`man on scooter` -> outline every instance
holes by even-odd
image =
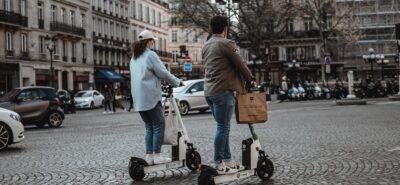
[[[231,161],[231,156],[229,143],[230,121],[235,108],[235,96],[234,92],[241,93],[245,93],[245,81],[251,81],[252,77],[251,73],[243,59],[240,57],[238,48],[233,41],[226,39],[228,27],[228,17],[218,15],[213,17],[210,24],[212,35],[208,41],[205,44],[202,50],[202,56],[204,60],[205,76],[204,90],[207,102],[217,123],[217,129],[214,141],[214,161],[217,171],[221,174],[227,174],[236,173],[239,165]]]

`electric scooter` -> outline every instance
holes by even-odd
[[[229,182],[233,181],[247,178],[253,176],[257,176],[263,180],[268,180],[272,177],[274,170],[274,166],[268,155],[262,150],[260,142],[257,136],[254,131],[253,125],[249,123],[249,126],[252,137],[242,141],[242,165],[244,168],[239,170],[237,173],[220,175],[215,168],[205,165],[201,165],[200,169],[201,171],[200,175],[198,178],[198,185],[212,185]]]
[[[193,146],[188,137],[186,129],[183,124],[180,113],[178,105],[173,95],[173,86],[169,85],[163,87],[163,91],[167,93],[164,97],[166,97],[163,104],[166,105],[166,102],[169,102],[169,106],[172,106],[174,112],[177,117],[177,119],[182,128],[178,133],[178,145],[172,147],[172,161],[167,163],[151,165],[148,165],[145,160],[137,157],[130,157],[129,167],[129,174],[131,178],[135,181],[142,181],[144,177],[148,174],[159,171],[163,171],[163,170],[180,168],[185,166],[192,171],[196,171],[201,163],[201,157],[200,155]]]

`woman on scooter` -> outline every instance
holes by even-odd
[[[139,34],[139,40],[133,44],[133,57],[130,62],[131,86],[131,90],[135,111],[138,111],[142,119],[145,123],[146,133],[145,139],[146,147],[146,161],[149,165],[170,162],[172,159],[161,156],[161,146],[163,141],[164,131],[164,126],[165,124],[163,114],[164,114],[161,102],[162,99],[161,80],[164,80],[171,84],[177,86],[181,84],[181,80],[172,75],[166,68],[156,53],[150,49],[155,46],[156,39],[152,32],[145,30]]]

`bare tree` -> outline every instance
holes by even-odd
[[[320,38],[322,42],[321,53],[324,55],[328,55],[333,54],[329,50],[327,43],[328,41],[331,46],[333,42],[340,42],[343,44],[348,44],[349,42],[353,42],[357,40],[361,37],[358,26],[359,26],[355,19],[354,13],[356,9],[355,6],[342,6],[338,9],[336,0],[304,0],[297,2],[296,6],[301,17],[306,18],[312,19],[315,23],[318,30],[320,34]],[[321,77],[323,82],[326,82],[325,73],[325,68],[324,57],[320,57],[322,75]]]
[[[175,15],[182,20],[189,26],[195,26],[201,28],[206,32],[210,33],[209,22],[214,15],[223,14],[228,16],[230,21],[229,38],[235,40],[240,47],[248,49],[251,54],[253,61],[253,75],[255,72],[256,60],[263,62],[261,65],[265,67],[269,59],[270,50],[269,49],[272,41],[277,38],[275,33],[279,33],[287,29],[286,24],[294,15],[293,10],[294,6],[290,1],[274,0],[235,0],[236,4],[231,4],[227,7],[221,8],[221,6],[208,0],[172,0],[173,7],[172,10]],[[263,69],[259,67],[260,71]]]

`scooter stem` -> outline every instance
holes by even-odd
[[[253,124],[248,124],[249,126],[252,137],[253,140],[257,140],[258,138],[257,134],[254,132],[254,129]]]

